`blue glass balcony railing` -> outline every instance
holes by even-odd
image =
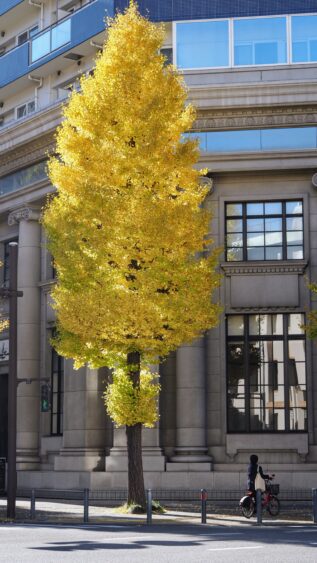
[[[113,0],[95,0],[81,8],[68,17],[42,31],[27,42],[4,54],[0,59],[0,88],[5,86],[40,67],[56,57],[90,39],[105,29],[105,16],[113,16]]]

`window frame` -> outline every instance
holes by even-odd
[[[287,313],[283,312],[269,313],[254,312],[246,314],[232,314],[226,315],[225,324],[226,346],[226,427],[227,434],[278,434],[282,435],[287,433],[292,434],[296,433],[307,434],[309,421],[308,412],[307,387],[308,378],[307,375],[307,340],[304,333],[300,334],[288,334],[288,316],[299,312],[293,312]],[[248,361],[248,347],[251,342],[283,342],[284,400],[284,409],[278,409],[284,411],[285,415],[285,430],[267,429],[251,429],[251,416],[250,399],[251,395],[250,390],[251,386],[250,381],[250,361]],[[290,414],[292,409],[289,398],[290,388],[289,381],[290,367],[288,346],[290,342],[303,341],[305,349],[305,377],[306,405],[305,409],[306,415],[306,423],[307,427],[304,429],[290,429]],[[244,357],[243,364],[245,376],[244,383],[245,409],[245,430],[238,429],[234,430],[230,429],[228,399],[229,401],[229,363],[228,359],[230,342],[243,342],[244,350]],[[260,314],[271,316],[281,314],[283,318],[283,334],[279,335],[250,335],[249,330],[249,317],[255,314]],[[229,317],[236,317],[242,316],[244,322],[243,335],[228,335],[228,321]],[[305,313],[300,312],[305,317]]]
[[[317,64],[316,61],[311,61],[293,62],[292,35],[292,18],[298,16],[317,16],[317,12],[313,12],[311,13],[274,14],[272,15],[235,17],[227,18],[207,18],[196,20],[191,19],[185,20],[176,20],[172,22],[173,32],[172,30],[173,42],[173,64],[177,67],[177,24],[187,23],[191,23],[215,21],[227,20],[229,28],[229,44],[228,48],[229,56],[229,65],[224,67],[185,67],[180,70],[183,72],[198,72],[208,70],[218,71],[222,69],[238,69],[242,70],[258,68],[257,69],[273,67],[284,67],[298,65],[308,65]],[[286,18],[286,63],[274,63],[247,65],[234,65],[234,21],[245,19],[263,19],[266,18]]]
[[[296,262],[300,260],[304,260],[305,254],[305,234],[304,211],[304,201],[302,197],[278,200],[276,199],[258,200],[243,200],[245,201],[228,200],[224,202],[224,219],[225,223],[224,227],[225,241],[225,262],[231,264],[245,262],[270,262],[279,263],[284,261],[291,262]],[[266,250],[278,246],[269,246],[265,245],[265,238],[263,243],[264,258],[256,259],[248,259],[248,255],[247,234],[248,236],[247,223],[248,219],[282,219],[282,245],[282,259],[266,258]],[[288,247],[300,245],[287,245],[287,218],[294,216],[302,219],[302,230],[297,232],[302,232],[303,240],[302,246],[303,254],[302,258],[287,258],[287,251]],[[242,260],[228,260],[228,250],[235,247],[228,247],[227,240],[228,234],[235,234],[228,232],[227,227],[228,220],[242,220]],[[282,207],[282,214],[247,215],[247,204],[269,204],[271,203],[281,203]],[[287,203],[296,202],[298,201],[302,202],[302,214],[286,214],[286,207]],[[227,205],[242,205],[242,216],[227,216]],[[263,234],[267,232],[264,229]],[[263,248],[254,246],[254,248]]]

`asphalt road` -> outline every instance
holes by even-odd
[[[86,562],[137,563],[230,562],[238,563],[253,562],[282,563],[303,562],[308,563],[317,561],[317,526],[309,525],[253,526],[223,526],[181,525],[175,524],[167,525],[143,526],[110,525],[86,526],[10,524],[0,525],[0,561],[8,563],[41,562],[49,563],[53,561],[74,562]]]

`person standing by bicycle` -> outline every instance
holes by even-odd
[[[250,457],[250,463],[248,466],[248,477],[247,486],[248,490],[255,494],[255,482],[256,476],[259,471],[260,476],[261,474],[262,479],[267,479],[267,480],[271,478],[270,475],[264,474],[261,466],[258,466],[258,456],[254,454],[253,453]]]

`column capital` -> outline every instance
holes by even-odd
[[[40,208],[33,206],[23,205],[11,211],[8,217],[8,226],[12,226],[19,223],[21,220],[32,221],[39,221],[41,214]]]

